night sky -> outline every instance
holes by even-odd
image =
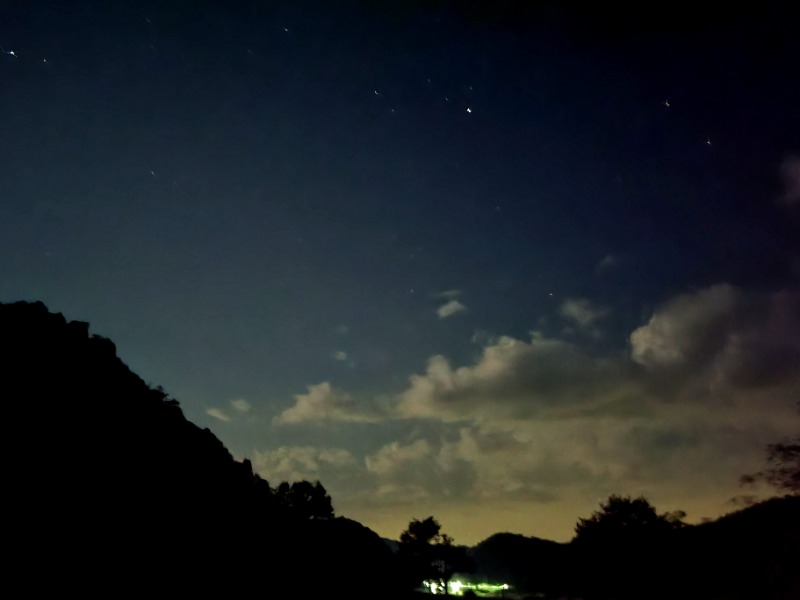
[[[213,431],[237,459],[248,458],[268,482],[321,479],[339,513],[395,539],[412,519],[433,515],[457,543],[473,544],[500,530],[567,541],[578,518],[589,516],[609,494],[645,494],[660,511],[685,509],[690,523],[729,512],[760,489],[741,488],[738,477],[764,466],[766,444],[798,431],[800,384],[800,11],[796,2],[767,1],[713,11],[664,1],[630,11],[609,5],[586,11],[567,2],[49,1],[0,1],[0,301],[37,300],[116,343],[120,358],[148,383],[165,387],[192,421]]]

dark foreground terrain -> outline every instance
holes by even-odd
[[[111,340],[90,334],[88,323],[69,321],[38,303],[0,304],[0,370],[4,411],[3,462],[5,520],[3,534],[5,586],[35,595],[199,594],[228,598],[310,597],[413,598],[414,575],[379,536],[356,521],[334,516],[331,501],[320,484],[272,485],[254,473],[248,460],[236,461],[213,433],[186,420],[176,400],[144,382],[121,361]],[[510,582],[515,592],[551,598],[617,599],[800,600],[800,496],[774,499],[703,525],[614,529],[564,544],[511,534],[496,534],[470,550],[477,579]]]

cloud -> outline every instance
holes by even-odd
[[[608,313],[607,309],[595,306],[589,299],[576,298],[578,299],[568,299],[563,302],[559,310],[561,316],[583,328],[589,328],[594,325],[597,321],[605,317]]]
[[[601,403],[621,400],[635,391],[622,378],[624,366],[620,361],[592,357],[572,343],[533,335],[529,343],[504,335],[485,346],[475,365],[453,368],[444,356],[438,355],[429,359],[425,374],[411,375],[409,388],[401,393],[396,409],[398,415],[405,417],[433,417],[453,421],[468,419],[528,418],[545,414],[566,413]]]
[[[601,275],[605,273],[614,269],[618,264],[619,260],[617,256],[613,254],[608,254],[596,264],[594,271],[597,276]]]
[[[364,422],[377,420],[378,415],[375,410],[362,407],[347,393],[333,388],[329,382],[308,386],[308,393],[295,395],[295,402],[294,406],[285,410],[272,420],[275,425],[293,424],[305,422],[338,421]]]
[[[251,409],[251,405],[247,400],[241,399],[235,399],[230,401],[230,405],[235,413],[243,414],[249,412]],[[206,414],[216,419],[224,422],[228,422],[232,421],[233,417],[225,411],[215,407],[213,407],[206,410]]]
[[[588,468],[581,465],[574,455],[574,445],[568,446],[556,454],[550,445],[563,441],[562,436],[555,436],[541,429],[533,436],[527,434],[524,427],[500,428],[470,426],[460,428],[458,439],[444,445],[437,458],[439,464],[447,467],[446,472],[469,477],[470,495],[484,499],[508,497],[523,498],[536,502],[548,502],[555,499],[557,487],[589,482],[594,476]]]
[[[255,471],[269,481],[287,481],[312,480],[319,478],[322,471],[339,470],[351,467],[356,462],[354,457],[349,451],[339,448],[320,448],[309,446],[282,446],[274,449],[262,451],[255,450],[253,455],[252,462]]]
[[[344,361],[347,360],[348,356],[346,352],[342,351],[337,351],[333,353],[332,357],[336,360],[340,361]]]
[[[447,318],[459,313],[466,311],[467,307],[459,301],[453,298],[437,309],[437,314],[440,319]]]
[[[431,356],[424,370],[411,375],[405,388],[391,397],[387,411],[367,413],[376,421],[382,419],[394,438],[376,449],[363,447],[364,436],[354,435],[351,453],[325,463],[317,449],[285,449],[260,457],[267,477],[322,478],[341,510],[372,523],[390,524],[389,531],[402,531],[409,517],[397,517],[397,507],[437,506],[453,535],[470,537],[494,533],[490,528],[516,523],[515,530],[564,539],[578,516],[590,514],[610,493],[645,494],[662,510],[686,509],[694,519],[728,510],[727,500],[739,493],[739,475],[762,468],[766,444],[796,431],[796,398],[800,383],[800,295],[799,291],[748,292],[724,283],[673,296],[656,309],[646,322],[626,336],[630,346],[611,353],[591,344],[532,334],[527,339],[483,334],[473,340],[482,345],[476,358],[457,364],[442,355]],[[365,411],[348,395],[322,384],[310,387],[284,415],[288,422],[329,419],[356,421]],[[578,322],[593,323],[596,306],[575,300],[567,312]]]
[[[206,414],[214,418],[224,422],[229,422],[231,419],[231,417],[221,410],[217,408],[210,408],[206,410]]]
[[[234,410],[239,413],[248,413],[251,409],[251,404],[247,400],[243,399],[235,399],[230,401],[230,403]]]
[[[719,344],[723,342],[723,336],[731,326],[734,313],[738,311],[742,299],[736,290],[730,285],[722,284],[710,287],[691,294],[684,294],[671,300],[654,314],[647,324],[634,330],[630,337],[633,358],[636,362],[649,367],[678,365],[697,358],[701,354],[706,355],[717,352]]]
[[[381,475],[385,475],[400,472],[406,472],[413,466],[429,456],[431,452],[431,448],[425,440],[419,439],[412,443],[404,446],[396,442],[383,446],[378,452],[366,458],[366,466],[368,471]]]
[[[782,201],[788,204],[795,204],[800,202],[800,156],[796,155],[790,155],[785,158],[782,163],[780,169],[783,186],[784,187]]]
[[[653,371],[667,371],[672,374],[681,373],[685,378],[692,374],[705,380],[708,386],[744,388],[764,387],[800,381],[800,292],[786,291],[764,294],[748,294],[728,284],[720,284],[674,298],[659,309],[645,325],[636,329],[630,337],[633,360]]]
[[[800,291],[748,294],[726,283],[675,296],[656,311],[646,324],[630,333],[630,354],[599,355],[571,342],[534,334],[528,342],[508,336],[488,339],[475,363],[455,367],[444,355],[432,356],[424,372],[409,376],[409,386],[397,396],[393,414],[400,418],[424,418],[455,422],[500,422],[517,419],[563,419],[586,415],[629,417],[648,413],[658,402],[727,402],[734,398],[753,398],[771,394],[782,398],[800,383]],[[591,324],[605,312],[584,301],[570,300],[562,306],[563,312],[580,324]]]
[[[376,452],[366,457],[365,461],[366,469],[374,478],[373,493],[386,498],[402,498],[401,503],[407,503],[411,497],[417,501],[425,499],[440,498],[451,496],[465,497],[469,493],[473,476],[468,470],[455,469],[440,460],[441,445],[436,441],[424,439],[417,439],[409,443],[393,442],[382,447]]]

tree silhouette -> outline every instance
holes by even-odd
[[[398,554],[402,568],[406,575],[406,584],[410,587],[417,587],[427,580],[438,581],[447,593],[449,583],[456,572],[471,572],[476,567],[465,547],[454,545],[452,537],[441,532],[441,526],[431,515],[424,520],[413,519],[406,530],[401,534]]]
[[[682,511],[676,511],[659,515],[647,499],[642,496],[636,497],[613,495],[601,507],[600,511],[595,511],[589,519],[580,518],[577,524],[575,542],[580,543],[593,542],[609,543],[614,540],[616,544],[621,540],[626,542],[635,541],[651,534],[677,528],[683,525],[682,519],[687,515]]]
[[[769,444],[767,448],[767,466],[764,470],[751,474],[743,475],[740,479],[741,483],[747,485],[753,484],[759,481],[763,481],[774,487],[778,491],[793,495],[800,495],[800,435],[791,438],[787,438],[780,442]],[[797,406],[800,410],[800,401]]]
[[[279,505],[288,510],[293,517],[303,520],[328,519],[335,517],[331,499],[322,485],[318,480],[313,484],[305,480],[292,483],[282,482],[276,490]]]
[[[653,586],[663,574],[655,562],[655,556],[667,555],[675,540],[672,533],[684,526],[683,519],[686,514],[682,511],[659,514],[646,498],[613,495],[587,519],[579,519],[572,545],[580,567],[579,584],[583,596],[590,598],[640,598],[646,589]]]

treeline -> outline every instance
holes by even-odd
[[[508,581],[516,590],[537,598],[582,598],[586,600],[664,600],[679,598],[693,600],[792,600],[800,598],[800,496],[787,495],[762,502],[713,521],[697,525],[686,525],[681,512],[659,514],[646,498],[611,496],[591,517],[578,520],[575,537],[568,543],[560,543],[508,533],[495,534],[471,551],[478,567],[474,579]]]

